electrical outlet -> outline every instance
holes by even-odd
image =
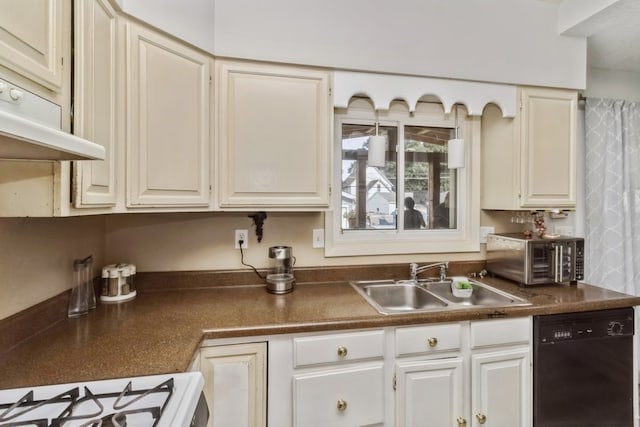
[[[244,230],[238,229],[236,230],[235,231],[235,236],[234,245],[235,249],[240,249],[239,241],[243,240],[242,249],[247,249],[248,247],[248,230]]]
[[[325,244],[324,243],[324,229],[313,229],[313,234],[312,247],[315,248],[324,248]]]
[[[480,243],[487,243],[487,235],[495,233],[495,227],[491,226],[481,226],[480,229]]]

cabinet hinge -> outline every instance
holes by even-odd
[[[398,375],[394,374],[393,381],[393,390],[396,391],[397,387],[397,376]]]
[[[212,84],[212,80],[213,80],[211,75],[210,74],[209,81],[210,86]]]
[[[333,187],[329,186],[329,197],[331,197],[332,193],[332,188]]]

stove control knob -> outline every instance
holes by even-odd
[[[623,329],[623,324],[617,321],[610,321],[607,330],[607,334],[610,336],[622,335]]]

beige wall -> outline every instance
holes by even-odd
[[[72,264],[73,260],[93,253],[96,265],[101,265],[104,261],[104,216],[96,217],[68,218],[0,218],[0,244],[2,248],[0,259],[0,320],[56,295],[70,288],[73,282],[73,273]]]
[[[249,247],[245,252],[245,262],[260,268],[268,267],[267,249],[271,245],[293,245],[298,267],[319,266],[358,265],[380,263],[424,262],[438,260],[473,260],[484,259],[484,252],[468,253],[422,254],[325,258],[323,249],[312,249],[312,230],[325,227],[323,213],[269,213],[264,225],[264,238],[261,244],[257,242],[252,221],[246,213],[170,213],[164,214],[137,214],[96,216],[69,218],[0,218],[0,241],[2,248],[0,259],[0,320],[69,289],[73,284],[72,261],[92,253],[95,259],[95,275],[99,275],[99,269],[106,264],[117,262],[135,263],[140,271],[171,271],[245,269],[240,262],[240,251],[233,249],[234,229],[249,229]],[[481,225],[494,225],[497,232],[518,231],[524,226],[510,223],[510,212],[481,212]]]
[[[249,248],[245,251],[245,262],[260,268],[268,266],[267,247],[277,245],[291,245],[297,260],[297,266],[350,265],[438,260],[475,260],[484,258],[481,253],[449,254],[341,257],[325,258],[323,249],[312,249],[312,233],[314,228],[324,228],[324,218],[322,213],[269,213],[264,225],[264,237],[261,243],[257,242],[252,221],[245,213],[217,213],[213,214],[162,214],[120,215],[107,217],[106,253],[108,262],[128,262],[136,264],[141,271],[232,269],[246,268],[240,264],[240,251],[233,248],[235,229],[249,229]]]
[[[314,228],[324,228],[324,213],[269,213],[264,225],[264,237],[261,243],[257,242],[252,221],[246,213],[197,213],[191,214],[154,214],[112,215],[106,217],[106,263],[124,262],[137,264],[139,271],[172,271],[238,269],[245,269],[240,260],[240,251],[233,248],[235,229],[249,229],[249,248],[244,251],[245,262],[259,268],[269,267],[268,247],[276,245],[291,245],[299,267],[320,266],[359,265],[381,263],[422,262],[436,260],[448,260],[452,261],[485,259],[484,246],[480,252],[466,253],[422,254],[344,257],[325,258],[323,249],[312,249],[312,233]],[[524,230],[524,225],[510,223],[511,213],[481,211],[481,225],[494,226],[497,232],[515,232]],[[572,225],[570,220],[548,221],[548,226],[552,231],[555,225]]]

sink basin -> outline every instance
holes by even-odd
[[[414,282],[403,282],[383,281],[381,282],[359,282],[354,286],[367,300],[372,305],[380,312],[385,314],[413,312],[420,311],[420,312],[429,311],[446,307],[447,303],[438,298],[428,291]]]
[[[384,280],[382,281],[359,281],[350,283],[365,299],[371,305],[379,312],[383,314],[416,313],[462,309],[476,307],[489,307],[496,308],[501,307],[530,305],[529,301],[474,280],[469,280],[473,288],[473,294],[467,298],[461,298],[454,296],[451,290],[451,281],[402,281]]]
[[[451,289],[451,281],[435,282],[426,282],[423,286],[432,293],[456,305],[471,306],[488,306],[493,307],[512,306],[531,305],[528,301],[480,282],[473,280],[468,280],[474,290],[469,298],[460,298],[454,295]]]

